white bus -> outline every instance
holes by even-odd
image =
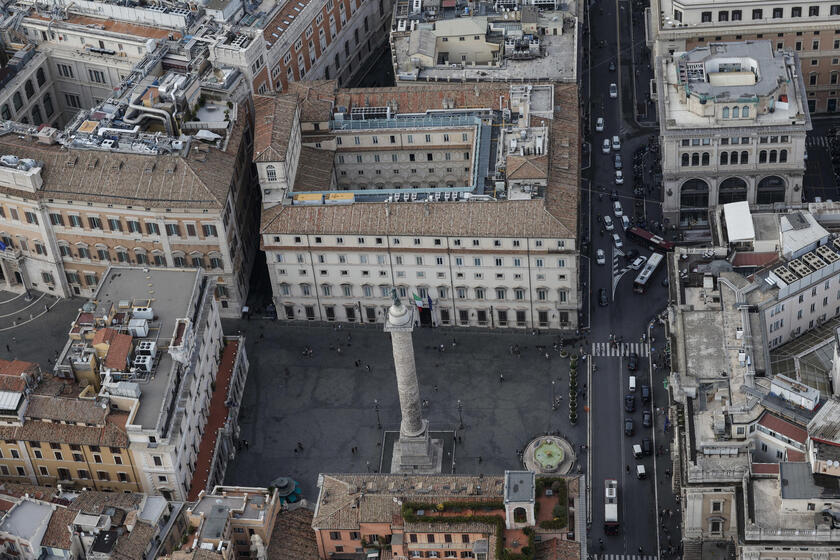
[[[639,293],[644,293],[646,290],[653,275],[664,258],[662,254],[654,251],[650,256],[647,262],[641,271],[637,276],[634,282],[634,292]]]

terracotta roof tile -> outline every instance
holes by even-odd
[[[24,158],[29,158],[45,163],[41,175],[44,183],[37,193],[42,198],[67,197],[86,202],[161,205],[176,208],[196,207],[222,209],[229,191],[231,171],[234,167],[234,156],[213,147],[206,153],[194,147],[186,157],[171,155],[151,156],[80,150],[68,150],[59,145],[49,146],[11,135],[0,137],[0,151]]]
[[[303,508],[299,508],[291,511],[281,511],[277,516],[275,524],[267,550],[267,560],[317,560],[318,556],[315,533],[312,527],[313,511]]]
[[[509,179],[521,180],[522,179],[546,179],[548,174],[548,155],[536,156],[522,156],[514,155],[506,157],[506,177]]]
[[[787,449],[787,458],[788,462],[805,462],[805,453],[801,451],[791,449]]]
[[[579,560],[581,557],[581,547],[579,542],[555,538],[541,541],[535,544],[535,560]]]
[[[41,542],[42,546],[65,550],[69,550],[71,546],[71,526],[78,512],[76,512],[64,507],[58,507],[53,512],[44,535]]]
[[[106,507],[113,507],[129,511],[139,509],[144,497],[141,493],[123,493],[92,491],[86,491],[79,494],[67,507],[74,511],[97,515],[102,513]]]
[[[547,212],[543,200],[519,201],[411,204],[389,203],[357,203],[349,205],[319,206],[276,206],[263,211],[261,233],[274,234],[330,234],[477,236],[556,238],[569,238],[574,236],[563,223]]]
[[[26,373],[37,373],[40,368],[39,363],[24,361],[15,359],[11,361],[0,359],[0,375],[7,376],[13,376],[20,377],[21,374]],[[14,389],[0,389],[1,390],[16,390]]]
[[[807,431],[803,428],[782,419],[769,413],[765,413],[759,421],[759,424],[772,431],[785,436],[794,441],[804,444],[807,440]]]
[[[152,539],[155,535],[156,529],[146,522],[138,521],[134,526],[130,533],[121,535],[118,539],[113,551],[111,558],[114,560],[144,560],[145,556],[145,552],[150,545]]]
[[[334,152],[330,150],[317,149],[306,146],[302,146],[300,151],[299,162],[294,184],[293,191],[298,192],[329,190],[332,185]]]
[[[283,162],[286,158],[286,154],[295,123],[295,116],[298,110],[297,95],[289,94],[274,96],[254,96],[255,117],[254,124],[254,147],[253,162]]]
[[[124,371],[128,365],[128,360],[132,347],[132,336],[124,333],[117,333],[111,340],[110,345],[103,363],[105,367],[120,371]]]
[[[106,343],[110,344],[115,337],[119,334],[115,329],[107,328],[100,328],[95,331],[91,344],[96,345]]]
[[[752,473],[765,474],[779,474],[779,463],[752,463],[751,467]]]
[[[93,399],[87,399],[55,397],[40,395],[32,395],[25,414],[26,418],[38,420],[47,419],[59,421],[64,420],[68,422],[90,424],[100,426],[104,425],[108,411]]]
[[[364,88],[340,89],[336,96],[336,106],[344,106],[349,110],[356,106],[361,107],[379,107],[390,106],[399,113],[420,113],[430,110],[449,108],[475,108],[498,107],[500,96],[506,104],[510,95],[510,85],[506,83],[492,83],[484,82],[471,84],[432,84],[408,87]]]
[[[300,122],[325,122],[330,120],[336,96],[336,82],[332,80],[320,80],[316,81],[289,82],[288,92],[297,94],[300,106]]]

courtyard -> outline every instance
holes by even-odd
[[[400,415],[389,336],[379,328],[370,327],[303,324],[288,325],[270,320],[224,321],[224,330],[231,335],[239,331],[245,334],[250,366],[240,421],[242,447],[229,465],[226,483],[251,486],[266,485],[279,476],[290,476],[299,482],[307,499],[315,499],[318,472],[373,472],[379,469],[384,432],[399,430]],[[432,431],[455,432],[454,457],[444,457],[444,468],[457,473],[501,474],[505,470],[523,467],[518,454],[535,436],[555,431],[576,446],[585,442],[586,414],[582,412],[575,427],[568,420],[569,361],[554,349],[555,335],[448,329],[418,329],[414,331],[414,350],[425,414]],[[311,348],[311,357],[303,356],[306,348]],[[551,403],[562,397],[554,411]],[[582,390],[586,375],[578,380]],[[518,345],[518,355],[510,350]]]

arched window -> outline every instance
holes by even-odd
[[[733,151],[730,155],[730,163],[734,165],[738,164],[738,153],[737,151]]]
[[[25,82],[25,92],[28,100],[29,99],[34,95],[34,87],[30,79]]]
[[[39,68],[36,73],[36,77],[37,83],[39,87],[44,85],[45,81],[45,76],[44,72],[42,68]]]
[[[759,180],[756,190],[756,202],[759,204],[770,204],[785,202],[785,191],[786,183],[781,177],[775,176],[769,176]]]
[[[13,103],[15,110],[19,110],[22,106],[23,105],[22,98],[20,94],[20,92],[15,92],[13,96]]]
[[[692,166],[698,166],[700,161],[700,157],[699,153],[692,153]]]
[[[767,151],[762,149],[759,153],[759,162],[760,164],[768,162],[767,161]]]
[[[728,152],[725,152],[725,151],[720,153],[720,165],[727,165],[728,163]]]
[[[684,166],[688,166],[689,164],[690,157],[688,153],[683,153],[681,157],[681,165]],[[4,104],[4,109],[9,109],[5,106]]]
[[[748,151],[742,151],[741,154],[740,162],[742,165],[750,163],[749,162],[749,155]]]
[[[710,154],[708,152],[704,152],[702,155],[702,165],[705,166],[709,165],[710,158]]]
[[[749,106],[743,106],[741,112],[742,118],[749,118]]]
[[[769,163],[776,163],[777,161],[777,151],[775,150],[770,150],[769,155]]]
[[[275,167],[272,165],[268,165],[266,168],[266,176],[268,181],[273,182],[277,180],[277,175]]]
[[[732,118],[739,118],[739,108],[740,107],[736,106],[732,108]]]
[[[2,119],[7,120],[11,120],[11,113],[8,104],[3,104],[1,109],[0,107],[0,116],[2,116]]]
[[[43,104],[47,118],[49,118],[54,114],[54,109],[51,98],[50,94],[46,93],[43,98]]]
[[[787,162],[787,158],[788,152],[786,149],[783,149],[779,151],[779,163],[783,163]]]
[[[33,107],[32,112],[32,119],[34,124],[38,125],[42,123],[43,121],[41,114],[40,108],[36,103]]]
[[[724,107],[722,110],[722,118],[726,119],[729,118],[729,114],[730,112],[729,107]]]

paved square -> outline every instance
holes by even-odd
[[[40,363],[44,370],[51,371],[51,366],[48,361],[53,362],[67,341],[67,334],[79,308],[86,301],[79,298],[61,299],[51,295],[33,292],[33,298],[29,301],[22,295],[0,290],[0,357],[7,359],[18,359]]]
[[[378,468],[383,430],[398,430],[400,417],[389,336],[379,327],[346,327],[336,330],[332,326],[292,325],[263,320],[241,321],[224,321],[224,330],[232,334],[239,330],[247,336],[247,350],[251,365],[240,418],[241,438],[249,442],[229,465],[226,483],[252,486],[265,485],[280,475],[291,476],[301,484],[306,498],[314,499],[318,472],[362,472]],[[459,425],[458,399],[462,401],[464,429],[458,431],[462,440],[455,445],[456,472],[496,474],[522,466],[517,454],[533,436],[556,430],[575,444],[585,443],[585,416],[581,399],[578,425],[571,427],[568,421],[568,361],[553,350],[554,336],[472,330],[415,329],[414,346],[421,396],[429,405],[423,410],[432,430],[456,430]],[[563,399],[560,407],[552,412],[552,379],[556,380],[555,390]],[[522,357],[511,356],[509,347],[518,343]],[[301,355],[308,344],[314,350],[311,359]],[[378,429],[375,403],[378,399],[382,430]],[[586,382],[585,375],[579,375],[580,387]],[[304,451],[294,451],[299,441]],[[446,345],[443,354],[438,349],[440,344]]]

